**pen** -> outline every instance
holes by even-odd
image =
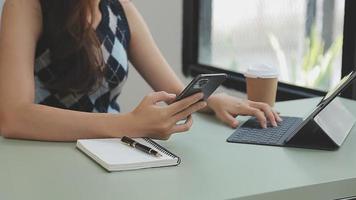
[[[161,154],[152,148],[151,148],[136,141],[126,136],[125,136],[121,138],[121,141],[130,146],[144,152],[148,154],[154,155],[158,157],[162,156]]]

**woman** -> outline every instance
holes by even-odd
[[[10,138],[56,141],[72,141],[80,138],[119,137],[125,135],[133,137],[149,137],[159,139],[167,139],[174,133],[187,131],[192,125],[192,113],[202,109],[206,112],[214,112],[219,119],[232,127],[237,127],[238,121],[234,118],[238,115],[254,115],[259,119],[261,126],[266,127],[267,118],[276,126],[276,121],[281,121],[280,117],[266,104],[241,100],[224,94],[212,95],[207,102],[201,102],[202,94],[197,94],[175,103],[165,106],[157,106],[158,102],[171,102],[184,87],[161,54],[153,40],[145,23],[132,2],[125,0],[58,0],[54,1],[44,0],[6,0],[3,10],[0,38],[0,125],[2,136]],[[120,113],[116,100],[127,77],[128,58],[137,70],[156,92],[147,95],[133,111],[128,113]],[[177,124],[178,120],[188,118],[184,124]]]

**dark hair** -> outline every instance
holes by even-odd
[[[55,76],[55,79],[45,83],[45,87],[49,89],[55,90],[61,93],[66,93],[70,92],[83,93],[89,92],[98,86],[103,77],[103,60],[99,42],[95,31],[92,27],[93,23],[95,7],[96,3],[92,0],[40,0],[42,6],[43,22],[43,31],[42,38],[47,47],[50,51],[51,65],[51,69]]]

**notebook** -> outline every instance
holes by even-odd
[[[113,171],[134,170],[138,169],[158,167],[180,165],[180,158],[169,151],[152,140],[148,138],[136,138],[135,140],[140,143],[150,147],[161,153],[162,157],[157,157],[143,152],[127,145],[120,140],[120,138],[112,138],[108,139],[83,139],[77,141],[77,148],[87,155],[99,164],[104,168],[109,171]]]

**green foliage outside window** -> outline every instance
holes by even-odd
[[[270,43],[274,51],[279,64],[281,75],[281,79],[285,79],[294,82],[299,83],[303,86],[311,88],[318,88],[326,90],[330,88],[331,81],[333,74],[333,69],[335,58],[341,53],[343,42],[343,35],[338,35],[328,49],[325,49],[325,43],[318,32],[316,26],[314,25],[311,30],[310,36],[305,39],[305,47],[304,54],[302,58],[302,63],[298,65],[295,61],[291,60],[292,65],[288,67],[287,64],[287,57],[280,44],[277,38],[273,34],[269,34]]]

